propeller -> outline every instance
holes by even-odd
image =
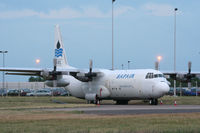
[[[53,81],[53,87],[57,87],[58,83],[59,85],[60,83],[58,80],[59,76],[58,78],[58,75],[69,75],[69,72],[58,71],[57,68],[57,60],[55,57],[53,61],[54,66],[52,71],[45,69],[42,71],[41,76],[42,76],[46,79],[50,81]],[[88,82],[93,80],[94,79],[92,78],[97,76],[97,73],[92,72],[93,65],[93,61],[91,60],[90,59],[89,67],[89,71],[88,73],[78,72],[71,72],[70,75],[75,77],[77,79],[83,82]],[[51,83],[52,85],[52,82]]]
[[[191,73],[192,62],[190,60],[188,63],[188,73],[186,74],[178,74],[177,73],[176,78],[179,78],[177,79],[183,82],[187,82],[188,83],[188,87],[192,86],[191,85],[191,81],[193,77],[196,77],[194,76],[196,75],[192,74]]]
[[[188,72],[186,76],[188,84],[188,88],[191,88],[191,80],[193,76],[191,73],[191,68],[192,64],[190,60],[188,63]]]
[[[94,76],[95,78],[97,75],[97,74],[92,72],[93,65],[93,61],[91,60],[90,59],[89,68],[89,72],[85,74],[85,77],[89,78],[88,79],[88,81],[92,81]]]

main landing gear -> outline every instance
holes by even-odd
[[[87,100],[87,104],[93,104],[100,105],[101,100],[99,99],[95,100]]]
[[[158,99],[154,98],[150,99],[149,103],[151,104],[149,105],[158,105]]]
[[[116,103],[118,105],[127,105],[129,101],[130,100],[117,100]]]

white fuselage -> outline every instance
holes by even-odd
[[[86,99],[94,94],[95,94],[101,99],[125,100],[140,99],[144,99],[157,98],[161,97],[166,93],[169,91],[169,87],[167,83],[167,80],[164,78],[162,73],[158,71],[150,69],[139,69],[137,70],[113,70],[115,71],[107,70],[99,70],[101,71],[101,75],[96,77],[92,81],[88,82],[82,82],[69,75],[63,75],[63,78],[67,78],[68,79],[70,83],[66,88],[72,95],[73,96],[80,98]],[[150,74],[151,76],[148,75]]]

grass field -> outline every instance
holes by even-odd
[[[94,133],[200,133],[200,113],[176,114],[157,114],[135,115],[113,115],[109,116],[107,115],[103,116],[93,115],[87,115],[82,112],[77,111],[71,112],[54,112],[37,110],[33,110],[33,108],[58,108],[62,107],[66,108],[71,107],[96,106],[92,105],[85,104],[85,100],[82,100],[71,97],[7,97],[5,98],[0,98],[0,133],[57,133]],[[176,100],[178,104],[193,104],[200,105],[200,97],[171,97],[165,96],[162,100],[164,104],[173,104],[174,100]],[[136,101],[131,101],[130,104],[147,104],[142,101],[138,100]],[[113,101],[103,101],[103,104],[113,104]],[[65,104],[59,104],[61,103],[67,103]]]
[[[91,104],[86,104],[86,101],[84,100],[78,99],[74,97],[4,97],[0,97],[0,109],[22,109],[39,108],[59,108],[76,107],[94,106],[96,106]]]

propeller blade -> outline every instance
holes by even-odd
[[[81,72],[76,75],[76,77],[80,80],[84,82],[88,82],[93,80],[93,77],[96,77],[98,75],[96,73],[92,72],[93,65],[93,61],[91,60],[90,59],[89,68],[89,72],[87,73],[81,73]]]
[[[188,74],[192,73],[191,72],[191,66],[192,64],[190,60],[188,63]]]
[[[56,69],[57,59],[55,57],[53,60],[54,68],[53,72],[54,71],[56,71]]]
[[[93,62],[94,61],[90,60],[89,71],[91,74],[92,72]]]
[[[54,68],[52,72],[53,80],[57,80],[57,75],[56,71],[57,69],[56,65],[57,63],[57,59],[55,57],[53,60]]]

